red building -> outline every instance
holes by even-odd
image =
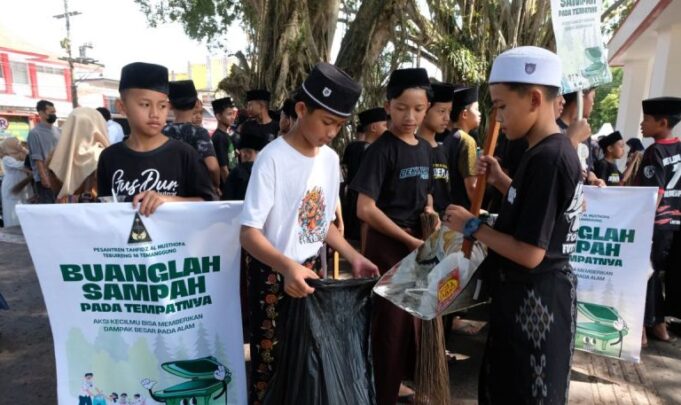
[[[36,104],[41,98],[54,102],[59,118],[64,118],[72,111],[72,97],[71,90],[72,78],[66,62],[59,59],[58,55],[50,54],[22,41],[18,38],[11,36],[0,29],[0,133],[11,134],[21,139],[25,139],[37,116],[35,109]],[[98,66],[90,66],[76,65],[75,72],[76,77],[101,77],[102,68]]]

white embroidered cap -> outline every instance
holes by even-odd
[[[562,71],[561,59],[554,53],[546,49],[533,46],[524,46],[511,49],[502,53],[495,58],[491,71],[489,79],[489,84],[500,83],[522,83],[561,87]]]

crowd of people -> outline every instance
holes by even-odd
[[[29,133],[27,148],[11,137],[0,145],[5,178],[2,188],[4,226],[18,225],[13,209],[18,203],[71,203],[108,201],[132,203],[143,215],[152,215],[162,203],[179,201],[244,200],[241,217],[242,273],[242,302],[251,349],[249,403],[262,404],[277,367],[289,301],[315,293],[305,280],[321,277],[320,251],[327,245],[348,260],[354,277],[378,277],[423,243],[422,216],[435,215],[447,226],[489,246],[489,255],[481,266],[492,286],[488,337],[479,384],[480,403],[566,403],[575,332],[576,279],[568,259],[574,250],[578,218],[583,209],[582,186],[648,185],[660,189],[652,258],[655,272],[649,283],[645,322],[654,338],[670,342],[665,316],[678,316],[679,279],[670,269],[679,267],[681,212],[681,144],[671,131],[681,118],[681,99],[670,97],[642,100],[642,135],[655,141],[646,150],[636,137],[626,141],[629,150],[624,172],[617,163],[625,154],[625,141],[618,131],[594,141],[587,120],[593,108],[595,89],[561,95],[561,61],[554,53],[537,47],[519,47],[500,54],[495,60],[487,83],[502,133],[495,157],[480,156],[475,134],[481,122],[478,87],[436,82],[421,67],[393,70],[385,89],[385,104],[359,112],[353,141],[346,146],[342,160],[328,145],[348,123],[362,92],[360,84],[334,65],[320,62],[276,112],[271,110],[269,91],[255,88],[247,93],[245,109],[249,119],[237,124],[238,111],[235,100],[227,96],[211,102],[219,126],[212,135],[200,125],[202,105],[192,80],[169,82],[166,67],[136,61],[121,69],[119,106],[132,131],[126,137],[107,109],[75,108],[59,131],[53,103],[42,100],[36,107],[41,122]],[[413,391],[403,383],[412,380],[421,322],[383,298],[374,297],[371,334],[376,400],[380,405],[413,398]],[[483,206],[500,215],[492,228],[468,212],[481,175],[487,175],[488,192]],[[473,334],[479,331],[459,316],[446,320],[446,330]],[[534,316],[549,319],[539,337],[518,320]],[[583,115],[578,117],[577,98],[582,96]]]

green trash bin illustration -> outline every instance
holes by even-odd
[[[144,388],[148,390],[151,397],[154,401],[173,405],[209,405],[214,401],[224,395],[226,404],[227,396],[227,387],[231,380],[231,372],[218,362],[215,357],[209,356],[203,358],[162,363],[161,367],[168,373],[188,379],[188,381],[157,391],[152,390],[156,382],[145,378],[140,382]]]
[[[576,348],[592,352],[596,352],[619,358],[622,352],[624,336],[628,335],[628,327],[615,308],[596,304],[582,302],[578,302],[577,305],[578,312],[588,318],[589,322],[578,322],[576,333]]]

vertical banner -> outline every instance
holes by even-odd
[[[127,204],[20,205],[17,211],[40,283],[48,313],[55,347],[59,404],[96,404],[120,403],[149,404],[246,404],[246,388],[239,292],[239,221],[241,203],[166,203],[150,217],[142,217]]]
[[[565,94],[594,87],[611,82],[612,78],[608,65],[606,52],[601,35],[601,24],[602,0],[551,0],[553,29],[556,40],[557,53],[561,59],[563,71],[562,93]]]
[[[648,187],[584,187],[584,195],[587,206],[586,212],[582,214],[576,249],[570,260],[578,279],[577,294],[577,329],[575,345],[576,349],[628,361],[639,362],[647,283],[651,270],[650,257],[654,220],[657,198],[657,189]]]

